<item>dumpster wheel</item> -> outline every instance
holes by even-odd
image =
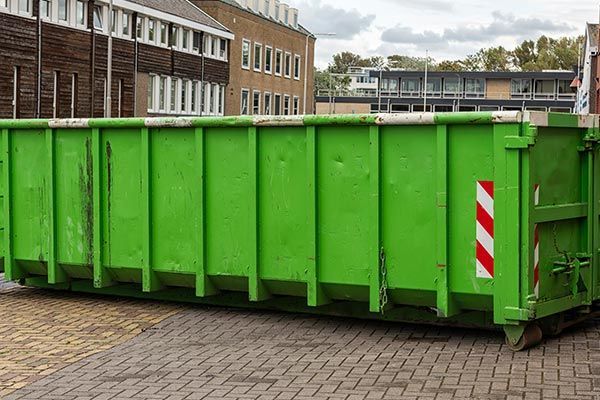
[[[523,351],[530,348],[534,347],[540,344],[542,340],[543,336],[542,330],[538,324],[533,323],[528,325],[524,330],[522,335],[515,345],[514,345],[507,335],[505,340],[508,347],[512,350],[516,352]]]

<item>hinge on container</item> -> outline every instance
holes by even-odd
[[[505,149],[525,149],[535,144],[535,137],[529,136],[506,136],[505,139]]]

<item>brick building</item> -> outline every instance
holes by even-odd
[[[314,53],[315,37],[298,23],[298,10],[276,0],[191,0],[204,11],[229,28],[235,35],[236,41],[232,42],[230,54],[231,81],[227,91],[226,115],[294,115],[314,112]]]
[[[235,37],[230,31],[187,0],[114,0],[112,33],[113,47],[111,105],[113,117],[157,115],[218,115],[224,113],[225,88],[229,81],[229,42]],[[103,117],[107,108],[107,79],[109,23],[109,11],[108,0],[0,0],[0,108],[0,118]]]

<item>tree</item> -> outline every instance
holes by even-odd
[[[433,66],[432,70],[443,72],[458,72],[466,70],[464,64],[460,61],[455,61],[445,60]]]
[[[337,92],[345,91],[348,90],[350,82],[348,78],[344,77],[338,76],[328,70],[321,71],[315,68],[315,74],[314,72],[315,82],[315,92],[317,93],[321,92],[321,93],[325,92],[329,93],[330,90]]]
[[[556,70],[556,69],[567,70],[571,70],[577,65],[579,52],[584,40],[584,36],[574,37],[564,37],[557,39],[549,38],[545,36],[541,36],[537,41],[525,41],[515,48],[512,53],[513,57],[513,63],[518,70],[527,71]]]
[[[332,73],[336,73],[340,74],[347,73],[350,67],[367,67],[371,66],[371,61],[368,59],[363,59],[360,55],[349,52],[344,52],[333,55],[332,63],[328,66],[328,71]]]
[[[427,62],[426,58],[422,57],[414,57],[402,55],[392,55],[387,57],[387,68],[390,69],[418,70],[424,70]],[[431,66],[434,62],[434,60],[430,58],[429,62]]]
[[[502,71],[502,72],[514,70],[514,67],[512,61],[513,57],[511,52],[501,46],[497,47],[480,49],[477,53],[467,56],[467,58],[461,62],[464,66],[464,69],[468,71],[493,71],[497,72]]]

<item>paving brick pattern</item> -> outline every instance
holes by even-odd
[[[179,306],[166,304],[127,300],[119,300],[18,287],[4,283],[0,279],[0,400],[9,394],[64,367],[96,353],[107,350],[136,336],[144,329],[152,326],[179,311]]]
[[[600,320],[590,321],[558,339],[550,339],[538,348],[522,353],[513,353],[506,348],[500,333],[371,322],[353,320],[189,306],[183,311],[150,328],[138,336],[109,350],[83,359],[12,394],[6,399],[170,399],[346,399],[563,399],[600,400]]]

